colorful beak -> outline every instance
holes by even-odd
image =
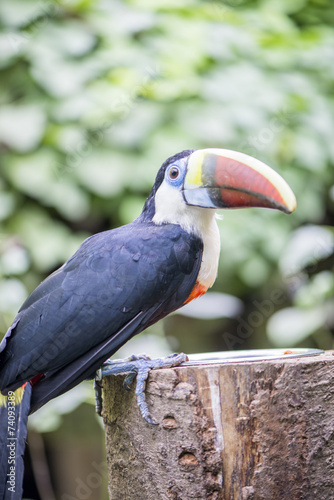
[[[220,149],[204,149],[196,151],[189,156],[187,172],[184,183],[183,190],[184,197],[187,204],[207,208],[236,208],[259,207],[277,209],[287,213],[293,212],[296,207],[296,199],[290,187],[278,173],[262,162],[248,155],[230,150]]]

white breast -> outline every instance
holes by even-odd
[[[207,209],[209,212],[210,217],[207,217],[208,221],[203,221],[204,225],[201,236],[204,246],[201,266],[198,277],[199,283],[209,289],[213,284],[217,276],[220,252],[220,235],[215,216],[215,211]],[[206,209],[198,209],[202,211]]]

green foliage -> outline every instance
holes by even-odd
[[[180,3],[173,0],[149,1],[11,0],[0,5],[2,32],[0,36],[1,99],[0,120],[1,171],[0,186],[0,271],[2,275],[0,290],[0,330],[5,332],[22,300],[44,277],[63,262],[89,234],[128,222],[137,216],[152,184],[158,167],[167,156],[185,148],[224,147],[252,154],[277,169],[293,187],[298,201],[297,212],[291,216],[255,210],[226,213],[221,224],[222,248],[221,267],[215,289],[243,298],[246,316],[254,309],[254,300],[265,300],[270,290],[278,288],[284,292],[286,306],[309,312],[316,306],[330,311],[333,303],[332,261],[328,259],[327,267],[297,280],[288,279],[278,265],[296,237],[301,225],[330,226],[333,220],[334,115],[333,110],[334,7],[331,1],[255,1],[203,2],[192,0]],[[332,342],[333,316],[322,309],[313,329],[305,328],[305,337],[318,330],[316,345],[330,347]],[[246,342],[252,347],[280,343],[271,328],[268,341],[265,336],[266,316],[259,326],[260,336],[254,335]],[[215,348],[226,349],[221,336],[223,325]],[[303,245],[307,246],[314,236],[305,232]],[[301,338],[291,333],[291,346]],[[333,241],[328,248],[328,255],[333,254]],[[238,341],[226,347],[240,347]],[[310,259],[318,259],[316,252]]]
[[[292,216],[261,210],[225,212],[221,227],[222,257],[214,295],[205,295],[206,302],[190,304],[188,308],[133,339],[117,356],[141,352],[166,354],[170,349],[194,352],[256,347],[297,346],[333,348],[334,246],[333,220],[334,204],[334,109],[333,98],[334,76],[334,3],[328,0],[229,0],[225,2],[192,0],[12,0],[0,3],[0,154],[0,334],[4,334],[24,299],[42,279],[64,262],[89,234],[127,223],[138,215],[161,163],[170,155],[187,148],[218,147],[234,149],[256,156],[280,172],[293,188],[299,204]],[[64,448],[72,477],[73,464],[85,458],[89,472],[96,459],[71,442],[58,429],[62,418],[76,428],[78,420],[72,411],[83,401],[92,402],[92,388],[82,383],[73,392],[46,405],[31,421],[32,427],[54,437],[53,448]],[[67,487],[64,465],[55,486],[60,498]],[[71,453],[77,447],[81,455],[74,459]]]

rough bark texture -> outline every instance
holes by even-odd
[[[332,351],[320,356],[268,361],[193,366],[151,371],[147,388],[147,398],[152,416],[160,425],[150,426],[140,416],[133,390],[127,393],[122,387],[123,376],[110,377],[104,381],[104,415],[109,475],[109,492],[111,500],[209,499],[240,500],[303,499],[332,500],[334,496],[334,357]]]

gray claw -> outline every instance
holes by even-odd
[[[123,373],[127,373],[123,385],[128,391],[135,378],[137,377],[135,393],[137,397],[137,402],[141,413],[146,422],[153,425],[158,424],[151,418],[145,395],[146,381],[150,371],[154,369],[175,367],[179,365],[188,359],[184,353],[180,354],[174,354],[170,355],[165,358],[159,358],[152,360],[145,355],[133,355],[129,358],[124,360],[109,360],[96,372],[95,385],[96,407],[97,413],[101,416],[102,408],[102,388],[100,382],[103,377]]]

